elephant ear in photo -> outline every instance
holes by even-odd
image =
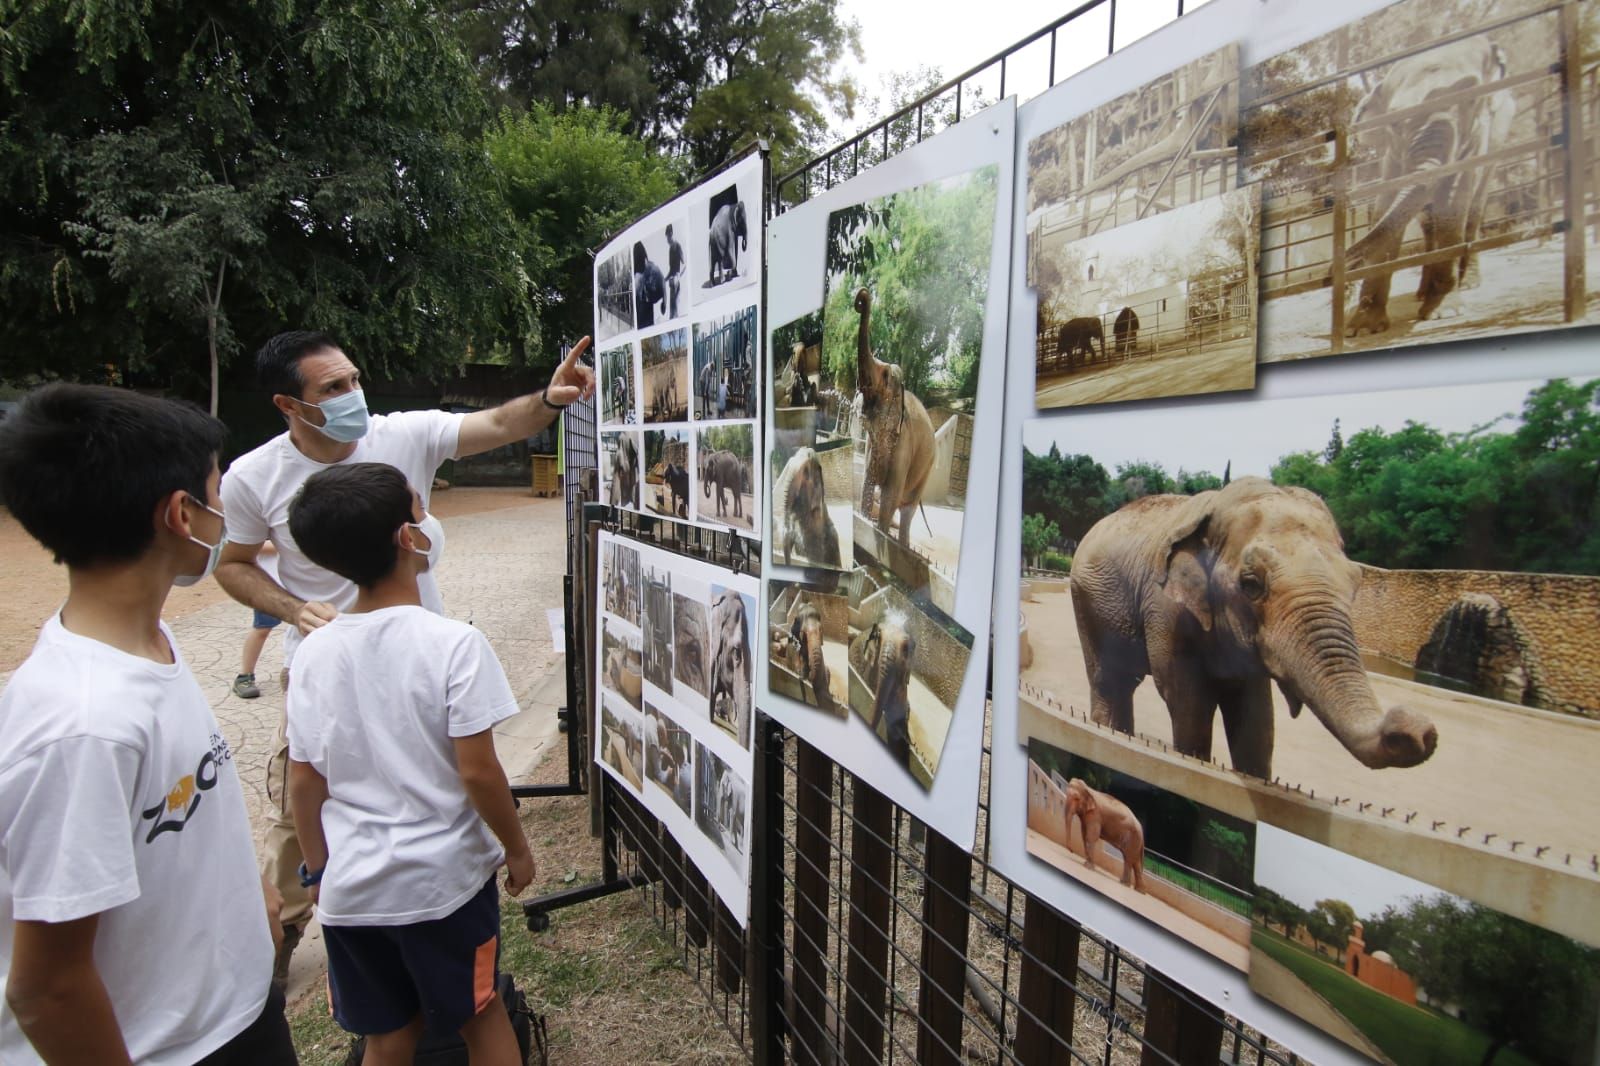
[[[1178,520],[1167,536],[1170,546],[1167,553],[1165,569],[1156,578],[1168,597],[1188,610],[1205,631],[1211,631],[1213,621],[1210,594],[1210,572],[1204,561],[1210,550],[1203,541],[1211,515],[1210,498],[1214,498],[1215,493],[1207,492],[1189,499],[1180,510]]]

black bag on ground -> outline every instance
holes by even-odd
[[[536,1023],[541,1030],[543,1019],[535,1019],[523,992],[517,988],[511,974],[499,973],[496,979],[496,986],[511,1022],[518,1044],[521,1062],[528,1064]],[[467,1049],[458,1032],[438,1033],[427,1031],[419,1042],[415,1058],[415,1066],[468,1066]],[[364,1054],[365,1037],[356,1037],[345,1060],[345,1066],[360,1066]],[[540,1062],[544,1061],[542,1039]]]

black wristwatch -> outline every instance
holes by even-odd
[[[297,868],[302,888],[309,888],[318,885],[322,879],[326,868],[320,869],[313,874],[308,871],[306,864],[302,861]]]
[[[571,404],[555,404],[549,399],[548,394],[549,384],[547,384],[541,394],[541,402],[548,408],[552,410],[563,410]]]

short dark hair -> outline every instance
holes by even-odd
[[[220,421],[190,404],[111,387],[57,383],[34,390],[0,426],[0,499],[30,534],[54,554],[55,561],[73,567],[132,561],[143,555],[155,538],[152,521],[158,501],[180,489],[207,503],[207,480],[215,465],[227,430]]]
[[[339,464],[317,472],[307,479],[289,508],[289,530],[298,547],[312,562],[367,589],[395,570],[399,550],[394,536],[400,525],[414,521],[410,486],[402,472],[386,463]]]
[[[276,335],[263,344],[256,354],[257,382],[271,394],[284,394],[303,399],[304,382],[298,370],[300,360],[321,350],[341,347],[328,335],[319,331],[288,331]]]

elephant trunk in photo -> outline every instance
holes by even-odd
[[[872,516],[873,498],[877,496],[876,526],[886,536],[897,513],[899,517],[898,541],[910,548],[911,519],[921,501],[933,466],[935,446],[932,422],[921,400],[906,387],[901,366],[878,359],[870,348],[871,293],[864,287],[857,292],[853,306],[860,316],[858,335],[857,390],[861,402],[862,426],[868,441],[866,472],[861,485],[860,512],[865,516]]]

